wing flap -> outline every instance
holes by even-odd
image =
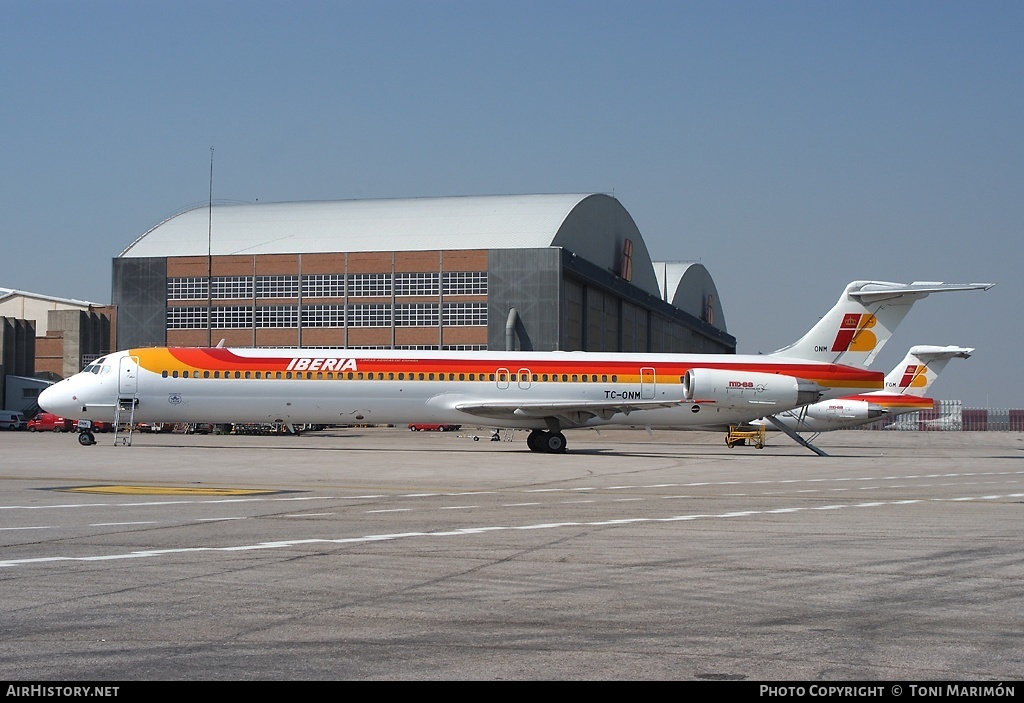
[[[453,404],[454,409],[477,416],[495,419],[507,419],[511,417],[544,419],[545,418],[556,418],[566,425],[581,425],[591,418],[609,419],[616,414],[629,414],[634,411],[661,408],[669,408],[691,403],[689,401],[669,400],[637,400],[631,401],[609,400],[607,401],[581,401],[569,402],[547,401],[514,402],[496,401],[464,401]]]

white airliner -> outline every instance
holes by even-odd
[[[407,352],[398,350],[206,348],[139,348],[113,353],[93,362],[85,370],[42,391],[37,402],[48,412],[90,420],[149,422],[372,424],[439,423],[529,429],[528,446],[532,451],[558,453],[566,451],[565,429],[613,425],[690,429],[727,427],[827,399],[882,389],[883,374],[864,369],[916,301],[936,291],[988,289],[992,284],[897,283],[858,281],[849,284],[837,304],[797,343],[769,355],[554,352]]]
[[[846,396],[835,400],[824,401],[776,414],[775,419],[790,430],[817,433],[868,424],[884,417],[934,408],[934,399],[924,397],[934,381],[949,361],[954,358],[969,358],[974,349],[954,346],[912,346],[904,359],[884,379],[884,390],[863,394]],[[763,418],[750,424],[765,425],[768,430],[778,426]]]

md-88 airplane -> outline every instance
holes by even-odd
[[[827,399],[882,389],[883,374],[865,369],[915,302],[933,292],[986,289],[994,284],[899,283],[859,281],[849,284],[837,304],[795,344],[768,355],[481,351],[470,352],[333,349],[195,348],[138,348],[105,355],[75,375],[44,390],[37,401],[44,410],[69,417],[120,422],[380,424],[437,423],[531,430],[526,444],[532,451],[558,453],[566,451],[565,429],[617,425],[686,429],[722,428]],[[88,431],[79,438],[85,445],[95,441]]]
[[[792,431],[818,433],[864,425],[886,417],[924,410],[931,410],[934,406],[934,400],[925,396],[933,383],[949,361],[954,358],[969,358],[974,348],[920,345],[911,347],[904,359],[885,377],[883,390],[825,401],[776,414],[773,418],[778,422],[771,422],[764,418],[753,423],[771,429],[781,424]]]

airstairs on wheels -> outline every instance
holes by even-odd
[[[121,358],[119,368],[118,397],[114,417],[114,445],[131,446],[133,433],[135,425],[134,414],[138,403],[137,392],[138,388],[137,384],[139,364],[139,357],[131,356]]]
[[[114,445],[131,446],[134,427],[134,414],[137,403],[137,398],[134,394],[130,396],[123,396],[119,395],[117,404],[115,408],[114,423]],[[123,417],[126,413],[127,417]]]

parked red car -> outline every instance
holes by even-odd
[[[439,431],[443,432],[450,431],[456,431],[461,429],[461,425],[445,424],[426,424],[419,423],[415,424],[409,424],[408,428],[413,431]]]
[[[65,432],[74,430],[76,426],[76,422],[50,413],[40,413],[26,423],[28,431],[46,431]]]

